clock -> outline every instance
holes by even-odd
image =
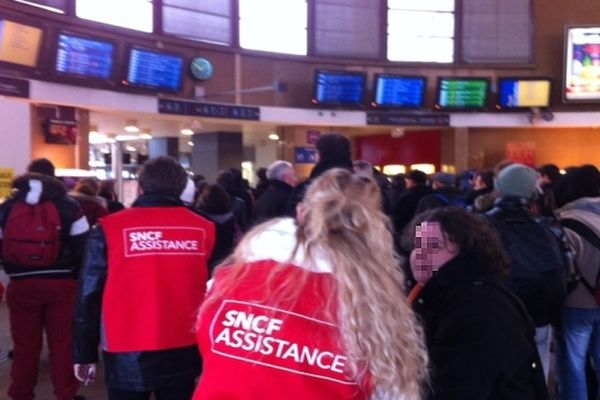
[[[201,57],[196,57],[191,61],[190,68],[191,73],[194,78],[198,80],[206,80],[212,77],[214,71],[212,63],[208,59]]]

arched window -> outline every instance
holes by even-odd
[[[388,0],[388,36],[387,51],[388,59],[392,61],[419,62],[429,62],[452,63],[454,59],[454,23],[455,0]]]
[[[239,24],[240,46],[246,49],[258,50],[300,55],[307,55],[307,0],[239,0],[239,12],[240,20]]]
[[[76,16],[85,19],[149,33],[153,32],[153,9],[152,0],[104,0],[100,1],[96,0],[76,0]]]

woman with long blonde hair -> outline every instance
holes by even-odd
[[[359,177],[343,169],[331,169],[313,182],[300,206],[297,219],[279,219],[265,223],[248,232],[232,255],[215,273],[214,283],[200,310],[197,327],[204,369],[193,399],[394,399],[419,400],[427,377],[427,354],[422,339],[422,331],[403,294],[403,275],[398,267],[387,217],[381,211],[380,189],[373,180]]]

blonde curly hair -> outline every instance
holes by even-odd
[[[297,246],[290,258],[300,249],[308,260],[325,259],[331,264],[335,287],[329,299],[323,299],[324,310],[336,310],[333,318],[337,323],[355,382],[367,382],[384,398],[402,398],[406,400],[420,400],[428,377],[428,359],[421,327],[406,301],[403,289],[404,278],[395,255],[389,220],[381,211],[381,191],[373,179],[357,176],[344,169],[332,169],[323,174],[310,185],[302,203],[297,224]],[[219,284],[217,290],[212,290],[201,309],[223,298],[242,281],[249,268],[243,268],[251,241],[275,222],[271,221],[261,225],[248,232],[229,259],[223,263],[234,269],[225,284]],[[271,301],[287,301],[299,296],[304,282],[287,282],[276,287],[270,287],[281,268],[274,268],[265,285],[270,289],[264,296]]]

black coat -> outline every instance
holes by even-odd
[[[268,188],[255,203],[253,217],[253,222],[256,224],[277,217],[282,217],[286,215],[286,207],[292,193],[293,187],[285,182],[277,180],[270,180]]]
[[[425,185],[417,185],[405,191],[405,192],[398,197],[392,206],[394,228],[397,234],[401,234],[404,228],[412,219],[415,215],[416,208],[421,198],[431,193],[431,188]]]
[[[420,316],[424,325],[432,372],[431,390],[427,399],[461,400],[546,400],[548,396],[541,366],[534,341],[535,329],[521,302],[471,256],[461,254],[441,268],[437,274],[427,282],[414,303],[415,310]]]

